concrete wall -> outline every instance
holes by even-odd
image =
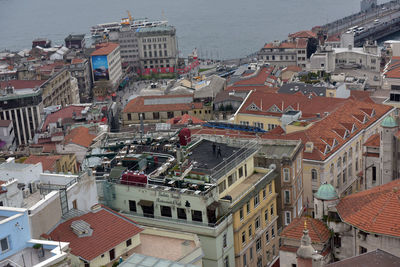
[[[24,209],[14,208],[10,208],[0,207],[0,217],[4,216],[5,218],[0,219],[0,239],[7,238],[8,240],[9,250],[0,254],[0,261],[12,255],[25,248],[26,244],[31,238],[31,234],[29,224],[28,215],[28,211]]]
[[[0,168],[0,177],[4,180],[13,179],[17,179],[19,183],[22,183],[27,184],[31,182],[40,180],[40,175],[43,171],[41,163],[35,164],[36,165],[30,164],[15,164],[11,163],[8,168],[7,165],[9,163],[3,163],[4,168]]]
[[[56,145],[56,149],[58,154],[70,154],[72,153],[76,155],[76,161],[80,163],[81,164],[82,163],[87,151],[87,148],[71,143],[70,144],[64,145],[60,144]]]
[[[18,189],[18,180],[14,179],[10,179],[10,180],[0,186],[6,188],[7,192],[0,194],[0,206],[4,206],[11,207],[21,208],[23,204],[23,195],[22,190]]]
[[[76,183],[67,189],[68,205],[69,209],[73,208],[73,202],[76,201],[77,209],[84,211],[90,211],[92,206],[98,203],[97,189],[96,182],[94,176],[81,175],[81,177],[78,183]]]

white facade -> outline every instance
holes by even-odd
[[[10,124],[8,126],[0,127],[0,140],[6,142],[6,146],[3,149],[7,151],[15,151],[16,147],[15,133],[12,122],[10,122]]]
[[[23,196],[22,191],[18,189],[18,180],[14,179],[11,179],[2,184],[0,184],[0,192],[3,191],[7,191],[0,194],[0,206],[2,206],[21,208],[23,205]]]
[[[7,162],[0,164],[0,179],[4,180],[15,179],[20,183],[28,184],[32,182],[40,180],[40,174],[43,172],[42,163],[32,164],[28,164],[14,163],[13,161]]]
[[[119,46],[113,51],[107,55],[107,59],[109,67],[109,79],[113,86],[116,86],[122,77],[122,69],[120,53],[120,48]]]

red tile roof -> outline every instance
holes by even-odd
[[[307,40],[305,39],[297,39],[296,41],[292,42],[280,42],[277,46],[275,43],[271,43],[265,44],[264,48],[267,49],[275,48],[290,49],[296,49],[294,48],[301,49],[305,49],[307,46]]]
[[[294,72],[298,72],[302,71],[302,68],[298,66],[294,65],[290,65],[286,67],[281,71],[283,72],[290,71]]]
[[[11,120],[0,120],[0,127],[7,127],[13,122]]]
[[[400,78],[400,57],[392,57],[387,68],[387,70],[384,74],[385,77],[388,78]]]
[[[380,147],[380,134],[378,133],[376,134],[375,134],[369,137],[367,141],[364,144],[364,146],[371,147]]]
[[[56,166],[56,162],[63,156],[59,155],[46,156],[38,155],[30,155],[24,162],[24,164],[36,164],[40,162],[42,163],[43,171],[49,171],[53,172],[57,171]]]
[[[85,107],[83,106],[78,106],[72,105],[61,109],[57,111],[46,116],[44,123],[41,130],[43,131],[47,131],[47,126],[51,123],[56,123],[60,118],[62,124],[64,119],[72,119],[74,113],[78,116],[80,116],[83,109],[84,111]]]
[[[110,42],[108,43],[103,43],[96,45],[96,50],[93,52],[92,52],[91,56],[103,55],[107,55],[111,53],[120,46],[118,45],[120,44]]]
[[[77,64],[82,63],[86,60],[78,58],[74,58],[71,60],[71,64]]]
[[[1,82],[0,83],[0,88],[4,88],[10,85],[14,87],[14,89],[32,89],[36,87],[39,87],[47,81],[43,80],[9,80],[11,81]]]
[[[245,92],[253,91],[251,90],[258,91],[269,92],[274,93],[278,91],[278,88],[276,87],[272,87],[265,85],[254,85],[252,86],[229,86],[224,90],[228,91]]]
[[[326,40],[326,42],[340,42],[340,35],[330,35]]]
[[[158,99],[169,98],[173,99],[180,98],[185,98],[189,97],[193,98],[193,95],[164,95],[160,96],[140,96],[133,99],[125,106],[123,112],[127,113],[148,112],[160,112],[165,111],[163,112],[172,111],[188,111],[194,109],[199,109],[203,108],[203,103],[201,102],[182,103],[168,104],[144,104],[145,100],[150,99]]]
[[[396,180],[384,185],[378,186],[368,190],[352,194],[343,198],[337,206],[337,210],[342,220],[343,221],[365,232],[390,236],[400,237],[400,228],[399,224],[400,220],[400,213],[398,212],[400,209],[400,180]]]
[[[58,241],[69,242],[69,246],[73,255],[80,257],[88,261],[90,261],[103,254],[120,244],[140,233],[143,229],[137,226],[135,222],[111,210],[102,207],[99,211],[90,212],[84,215],[70,219],[69,220],[58,225],[49,235],[52,240]],[[82,220],[89,224],[93,231],[91,236],[83,237],[79,237],[71,230],[71,223],[78,220]]]
[[[291,34],[289,34],[289,38],[313,38],[317,37],[317,34],[311,31],[307,30],[303,31],[301,31]]]
[[[83,126],[81,126],[71,130],[65,137],[64,140],[65,144],[72,143],[88,148],[91,144],[96,135],[90,134],[88,128]]]
[[[242,79],[234,83],[234,86],[245,85],[264,85],[265,81],[266,83],[267,78],[271,76],[271,72],[273,71],[273,67],[262,67],[264,68],[260,68],[255,75],[250,76],[246,76]]]
[[[328,228],[322,221],[315,219],[307,217],[302,217],[298,218],[294,218],[290,224],[284,228],[281,234],[281,238],[288,238],[297,240],[301,240],[303,234],[305,220],[307,223],[307,227],[312,243],[320,243],[324,244],[329,240],[330,236],[330,232]]]
[[[202,124],[206,122],[202,120],[201,120],[194,116],[192,116],[188,114],[184,114],[183,116],[174,117],[167,121],[167,123],[177,125],[185,125],[189,123],[190,120],[191,124]]]

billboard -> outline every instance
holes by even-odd
[[[107,57],[106,55],[103,55],[99,56],[92,56],[92,62],[93,76],[95,81],[104,80],[109,80],[109,71]]]

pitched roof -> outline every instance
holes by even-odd
[[[389,183],[364,191],[352,194],[343,198],[337,206],[337,211],[343,221],[365,232],[390,236],[400,237],[400,225],[399,227],[400,215],[399,211],[400,209],[400,180],[396,180]]]
[[[91,56],[103,55],[107,55],[114,51],[115,49],[119,47],[119,44],[110,42],[106,43],[103,43],[96,45],[96,49],[95,51],[91,53]]]
[[[364,146],[371,147],[380,147],[380,134],[378,133],[376,134],[375,134],[369,137],[367,141],[364,144]]]
[[[58,225],[49,235],[52,240],[58,241],[69,242],[69,246],[73,255],[80,257],[88,261],[92,260],[97,257],[110,250],[119,244],[127,240],[140,233],[143,229],[137,226],[135,222],[115,212],[104,207],[103,206],[100,210],[87,213],[81,216],[70,219]],[[72,231],[71,223],[78,220],[82,220],[90,225],[90,227],[93,231],[91,236],[79,237]]]
[[[53,172],[57,171],[56,166],[56,162],[63,156],[59,155],[54,155],[50,156],[44,155],[31,155],[22,163],[27,164],[36,164],[40,162],[42,163],[43,171],[49,171]]]
[[[191,124],[202,124],[206,122],[194,116],[192,116],[188,114],[184,114],[183,116],[174,117],[167,121],[167,123],[177,125],[182,125],[189,124],[189,120]]]
[[[272,67],[263,67],[259,69],[255,74],[251,75],[244,76],[241,80],[236,81],[234,84],[234,86],[241,86],[247,85],[245,86],[254,85],[264,85],[267,80],[267,78],[272,76],[271,73],[272,72],[274,68]]]
[[[72,119],[74,113],[78,116],[80,116],[83,109],[84,111],[85,107],[84,106],[80,106],[70,105],[46,116],[44,123],[42,127],[42,131],[46,131],[47,127],[50,123],[55,123],[59,121],[61,118],[61,123],[63,123],[63,120],[68,119]]]
[[[355,267],[374,267],[378,266],[391,267],[395,267],[400,266],[400,258],[392,254],[387,252],[380,249],[376,249],[375,251],[371,251],[360,255],[344,259],[340,261],[331,263],[325,266],[328,267],[346,267],[350,266]]]
[[[326,38],[326,42],[340,42],[340,35],[336,34],[334,35],[329,35],[327,39]]]
[[[71,60],[71,64],[77,64],[82,63],[86,60],[79,58],[74,58]]]
[[[188,111],[194,109],[200,109],[204,106],[202,102],[193,102],[193,95],[162,95],[160,96],[140,96],[133,99],[126,105],[123,111],[128,113],[143,112],[182,111]],[[187,98],[192,98],[191,102],[183,101]],[[148,102],[152,99],[153,101]]]
[[[87,148],[88,147],[90,146],[93,140],[96,136],[97,135],[90,134],[88,128],[83,126],[81,126],[71,130],[69,134],[65,136],[64,140],[66,144],[71,143],[73,143]]]
[[[14,89],[32,89],[38,87],[39,87],[47,81],[43,80],[9,80],[11,81],[1,82],[0,83],[0,88],[4,88],[10,85],[14,87]]]
[[[400,57],[392,57],[387,67],[385,73],[384,71],[384,76],[387,78],[400,78]]]
[[[0,127],[7,127],[13,122],[11,120],[0,120]]]
[[[294,218],[290,224],[284,228],[280,237],[293,239],[297,240],[301,240],[303,233],[305,222],[307,222],[307,228],[309,231],[309,235],[311,239],[312,243],[325,243],[329,240],[330,236],[330,232],[328,228],[322,221],[315,219],[307,217],[302,217],[298,218]]]
[[[265,44],[264,48],[267,49],[275,48],[290,49],[296,49],[294,48],[301,49],[305,49],[307,46],[307,40],[305,39],[297,39],[296,41],[292,42],[287,42],[271,43]]]
[[[289,34],[289,38],[314,38],[318,35],[317,34],[309,30],[303,30],[305,31],[301,31],[291,34]]]

